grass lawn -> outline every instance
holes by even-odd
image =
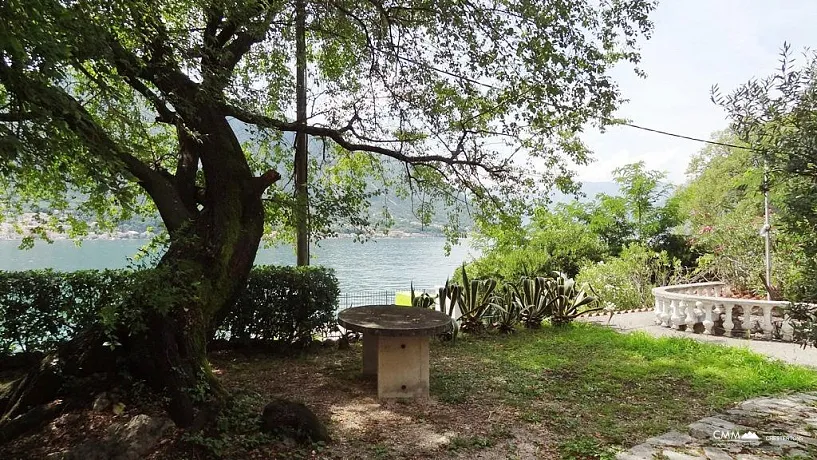
[[[192,447],[190,440],[225,459],[314,458],[353,459],[472,459],[555,458],[578,459],[612,458],[617,450],[640,443],[647,438],[683,426],[741,400],[761,395],[817,390],[817,371],[774,362],[747,351],[676,338],[654,338],[641,334],[620,334],[600,326],[581,323],[561,329],[546,327],[538,331],[521,330],[510,336],[459,337],[455,342],[431,341],[431,399],[425,403],[376,400],[376,380],[360,375],[362,348],[360,342],[345,350],[319,347],[294,358],[274,357],[260,353],[218,352],[211,356],[214,371],[238,397],[239,405],[218,420],[219,432],[190,438],[176,429],[149,458],[181,460],[214,457]],[[125,415],[104,414],[87,410],[73,414],[70,423],[52,426],[0,448],[1,458],[42,458],[62,446],[76,445],[107,429],[111,423],[124,421],[146,409],[129,401]],[[254,420],[266,401],[279,395],[306,403],[328,425],[333,441],[327,445],[300,446],[258,433]]]
[[[452,342],[431,345],[431,401],[425,404],[392,402],[381,403],[376,400],[376,382],[359,374],[362,348],[358,343],[349,350],[324,350],[295,358],[241,357],[233,353],[213,357],[213,363],[230,387],[258,393],[262,396],[282,395],[303,401],[328,423],[334,442],[328,446],[314,446],[306,451],[282,445],[261,447],[253,453],[270,455],[270,449],[283,457],[378,458],[547,458],[609,458],[616,449],[632,446],[650,437],[685,425],[743,399],[761,395],[817,389],[817,371],[773,362],[749,351],[706,344],[687,339],[650,337],[642,334],[622,334],[588,323],[561,329],[546,327],[539,331],[521,331],[509,336],[462,337]]]

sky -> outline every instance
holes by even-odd
[[[726,128],[728,124],[724,111],[710,101],[710,88],[716,83],[725,94],[754,77],[764,77],[773,73],[778,67],[779,53],[784,41],[789,42],[798,56],[807,46],[817,48],[817,29],[813,26],[817,15],[817,0],[662,0],[652,15],[655,28],[651,39],[642,43],[640,68],[648,74],[644,79],[633,74],[632,66],[621,66],[610,72],[620,86],[623,97],[630,100],[620,107],[616,116],[629,119],[633,124],[709,140],[713,132]],[[596,162],[576,168],[579,180],[586,182],[610,181],[615,167],[643,160],[648,168],[667,172],[669,181],[679,184],[686,180],[685,171],[691,155],[701,150],[703,144],[647,132],[624,126],[610,127],[604,134],[589,131],[583,135],[583,141],[593,150]]]

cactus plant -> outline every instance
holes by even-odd
[[[465,268],[464,263],[462,269],[463,285],[462,292],[458,302],[461,312],[459,320],[461,329],[471,333],[478,333],[484,330],[485,322],[491,309],[493,297],[493,293],[497,285],[497,281],[493,279],[479,280],[469,280]]]
[[[551,324],[555,326],[560,326],[568,324],[578,317],[584,314],[604,309],[603,305],[599,307],[596,297],[588,294],[587,289],[593,290],[588,286],[581,288],[577,288],[575,280],[561,273],[553,273],[551,278],[546,281],[549,299],[547,309],[549,311]],[[580,311],[581,307],[592,305],[594,303],[598,305],[594,308],[590,308]]]
[[[550,316],[549,305],[550,299],[547,287],[547,279],[543,277],[530,278],[526,277],[521,280],[519,287],[514,287],[514,298],[513,302],[518,310],[522,321],[526,328],[539,328],[544,320]]]

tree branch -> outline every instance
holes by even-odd
[[[202,73],[205,77],[205,86],[220,90],[227,86],[229,79],[238,63],[254,45],[264,40],[267,32],[275,17],[275,11],[269,10],[259,23],[247,23],[244,30],[237,33],[240,24],[233,18],[228,18],[224,26],[217,36],[213,37],[205,36],[205,51],[202,61]],[[264,7],[258,6],[258,13],[264,12]]]
[[[98,152],[99,156],[106,156],[121,163],[125,171],[133,176],[153,199],[170,233],[192,217],[183,205],[171,181],[133,155],[110,137],[95,121],[90,113],[74,98],[63,89],[41,82],[38,78],[18,74],[0,59],[0,81],[16,95],[60,121],[73,132],[89,151]]]
[[[176,124],[176,128],[179,145],[179,150],[177,160],[176,171],[174,179],[176,189],[182,201],[190,213],[195,213],[197,209],[197,204],[199,201],[199,191],[196,185],[196,175],[199,168],[199,158],[198,151],[195,145],[196,140],[191,134],[186,126],[179,120]]]
[[[18,122],[29,121],[37,119],[39,115],[33,112],[8,112],[6,113],[0,113],[0,123],[11,123]]]
[[[151,103],[158,113],[157,122],[166,123],[175,123],[178,118],[177,114],[167,106],[166,102],[149,88],[140,80],[134,76],[130,75],[125,75],[125,79],[127,83],[144,97]]]
[[[296,132],[303,131],[310,135],[324,137],[331,139],[340,146],[349,151],[358,151],[374,153],[389,157],[410,164],[443,163],[449,165],[466,165],[480,168],[492,175],[503,172],[503,168],[495,168],[478,161],[467,159],[461,159],[453,156],[433,155],[425,155],[411,156],[397,150],[376,145],[354,143],[344,136],[342,129],[335,129],[310,125],[302,126],[294,122],[287,122],[262,115],[251,113],[232,106],[224,105],[225,114],[246,123],[286,132]]]

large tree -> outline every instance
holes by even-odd
[[[316,233],[331,231],[331,224],[343,218],[359,226],[375,182],[387,186],[401,179],[419,196],[445,197],[451,205],[467,201],[489,215],[538,195],[537,190],[569,175],[566,160],[586,162],[589,154],[575,136],[589,123],[606,124],[619,101],[619,92],[606,71],[619,61],[638,62],[637,39],[650,31],[651,0],[585,0],[421,1],[335,0],[304,3],[310,115],[305,123],[294,122],[295,1],[281,0],[236,1],[226,0],[7,0],[0,4],[0,178],[7,213],[31,208],[68,209],[72,193],[84,199],[78,210],[52,215],[50,223],[82,231],[85,223],[77,215],[92,213],[99,222],[112,222],[137,212],[158,211],[169,237],[169,247],[134,297],[131,323],[107,330],[116,340],[90,330],[20,383],[3,419],[8,419],[48,400],[42,375],[81,373],[96,358],[88,351],[105,341],[118,344],[130,370],[167,395],[169,414],[180,427],[193,424],[209,405],[223,400],[225,392],[210,372],[205,355],[207,326],[243,289],[265,228],[292,228],[294,203],[290,192],[272,185],[292,170],[291,132],[321,139],[322,154],[312,158],[310,226]],[[244,129],[251,137],[243,146],[237,135]]]

